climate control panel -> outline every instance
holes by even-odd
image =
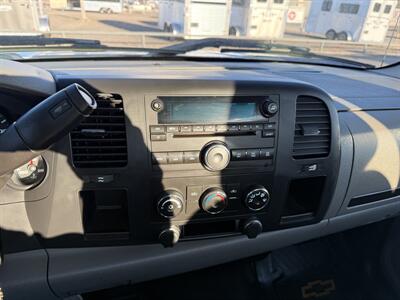
[[[175,219],[179,220],[209,217],[216,215],[233,215],[238,213],[247,214],[251,214],[259,212],[266,211],[270,202],[271,198],[268,188],[262,185],[242,185],[238,183],[222,185],[192,185],[186,186],[186,191],[175,189],[168,189],[159,196],[156,201],[156,208],[159,219]]]

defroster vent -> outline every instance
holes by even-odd
[[[331,137],[331,122],[328,108],[324,102],[318,98],[306,96],[301,96],[297,98],[296,105],[296,120],[294,141],[293,150],[293,157],[297,159],[316,158],[328,156],[330,151]]]
[[[126,135],[125,118],[122,97],[116,94],[96,94],[96,100],[98,104],[98,108],[77,127],[71,133],[72,153],[74,166],[78,168],[100,168],[123,167],[127,165],[127,144]]]

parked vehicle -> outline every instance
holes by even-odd
[[[394,15],[395,9],[397,2],[396,0],[315,0],[312,3],[306,26],[305,31],[309,33],[315,33],[324,35],[329,39],[348,40],[366,42],[383,42],[389,28],[389,24]]]
[[[232,6],[232,12],[230,20],[230,25],[229,34],[237,36],[263,37],[272,38],[279,38],[283,37],[286,25],[286,17],[289,0],[272,0],[268,1],[264,0],[234,0]]]
[[[159,17],[158,26],[165,31],[177,34],[181,33],[187,36],[201,36],[207,35],[216,36],[227,35],[229,31],[229,22],[231,6],[231,0],[185,0],[161,0],[159,4]]]
[[[123,1],[121,0],[84,0],[85,11],[89,11],[103,13],[111,14],[112,13],[121,13],[123,10]],[[80,9],[80,0],[76,0],[74,1],[69,2],[68,7],[70,9],[76,10]]]

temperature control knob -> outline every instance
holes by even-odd
[[[213,214],[217,214],[223,211],[227,206],[227,196],[225,192],[221,189],[219,188],[210,188],[204,192],[201,198],[201,205],[202,209],[208,213]]]
[[[182,194],[176,191],[172,190],[167,190],[160,199],[157,204],[157,208],[158,212],[161,216],[169,219],[173,218],[177,216],[182,212],[184,200]]]
[[[254,186],[247,194],[245,200],[245,204],[249,209],[253,211],[257,211],[261,210],[267,206],[270,200],[270,196],[268,191],[265,187],[261,186]]]
[[[205,146],[202,151],[202,160],[203,166],[207,169],[211,171],[220,171],[227,167],[230,161],[230,151],[224,143],[216,141]]]

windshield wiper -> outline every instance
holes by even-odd
[[[86,39],[64,38],[52,38],[41,36],[2,36],[0,40],[0,48],[3,47],[7,48],[14,47],[52,47],[85,48],[105,48],[99,40]]]
[[[273,49],[284,49],[294,53],[306,55],[310,53],[310,49],[305,47],[301,47],[289,45],[272,43],[259,40],[236,39],[214,38],[204,38],[206,39],[195,40],[191,40],[170,46],[161,48],[159,50],[160,53],[163,54],[167,51],[171,53],[175,51],[175,55],[182,54],[189,52],[203,49],[208,48],[219,48],[223,47],[242,48],[250,48],[263,50],[267,52]]]
[[[348,59],[322,55],[317,54],[312,52],[309,48],[277,43],[274,43],[260,40],[238,39],[214,38],[204,38],[206,39],[195,40],[191,40],[170,46],[161,48],[152,53],[156,55],[171,55],[175,56],[193,51],[209,48],[220,48],[220,53],[236,52],[247,53],[258,53],[262,54],[275,53],[284,49],[289,54],[303,57],[304,58],[312,58],[314,59],[334,61],[341,64],[354,66],[358,68],[366,69],[375,68],[374,65],[359,62]]]

